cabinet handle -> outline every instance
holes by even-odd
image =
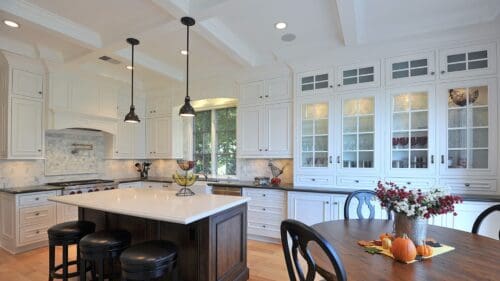
[[[266,194],[262,194],[262,197],[266,197]]]
[[[313,178],[312,177],[311,181],[315,181],[317,179]]]
[[[41,95],[44,93],[41,91],[37,92]]]
[[[341,85],[342,84],[337,84],[337,87],[340,87]]]
[[[441,155],[441,164],[444,164],[444,155]]]
[[[39,215],[38,211],[36,214],[35,212],[35,216],[39,216]]]
[[[332,156],[329,156],[329,163],[332,164],[333,163],[332,158]]]
[[[465,183],[464,186],[466,187],[470,187],[470,183]]]
[[[38,201],[39,201],[39,197],[36,197],[35,200]]]
[[[406,184],[411,185],[411,182],[407,182]]]
[[[359,183],[359,180],[354,180],[355,183]]]
[[[270,97],[268,96],[270,95],[265,95],[266,98]]]
[[[259,96],[260,99],[264,98],[262,97],[264,96]]]
[[[268,149],[265,149],[265,151],[268,151]]]
[[[446,72],[443,70],[442,69],[441,74],[444,74]]]
[[[325,204],[329,204],[329,201],[325,201]]]
[[[329,88],[333,88],[333,85],[329,85]]]
[[[431,155],[431,164],[434,164],[434,155]]]
[[[263,228],[266,228],[266,225],[262,225]]]
[[[337,163],[340,164],[340,156],[337,156]]]
[[[262,208],[263,211],[266,211],[266,208]]]
[[[41,232],[38,230],[37,229],[36,234],[39,234]]]
[[[433,71],[429,73],[432,75],[435,75],[435,72]]]
[[[333,205],[338,205],[338,202],[333,202]]]
[[[38,149],[38,152],[42,152],[42,149]]]
[[[118,153],[118,151],[115,151],[115,153]]]
[[[262,151],[262,149],[259,149],[259,151]]]

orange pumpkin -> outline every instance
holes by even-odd
[[[416,248],[418,256],[419,255],[424,257],[428,257],[432,255],[433,253],[433,248],[425,244],[425,240],[423,245],[418,245]]]
[[[384,238],[388,238],[392,240],[393,240],[393,238],[392,234],[388,233],[382,233],[379,237],[379,238],[382,242],[384,239]]]
[[[391,252],[396,260],[403,262],[407,262],[412,261],[414,260],[417,254],[417,251],[415,246],[413,242],[408,237],[406,234],[402,234],[404,235],[395,239],[392,244]]]

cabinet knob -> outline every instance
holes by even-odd
[[[333,205],[338,205],[338,202],[333,202]]]
[[[265,151],[268,151],[268,149],[265,149]]]
[[[44,93],[41,91],[37,92],[41,95]]]
[[[38,152],[42,152],[42,149],[38,149]]]
[[[435,75],[435,72],[433,71],[430,72],[431,75]]]
[[[411,182],[407,182],[406,184],[411,185],[412,183]]]
[[[266,194],[262,194],[263,197],[266,197]]]
[[[313,178],[312,177],[311,181],[315,181],[317,179]]]
[[[36,197],[35,200],[38,201],[39,201],[39,197]]]
[[[41,232],[38,230],[37,229],[36,234],[39,234]]]
[[[262,225],[263,228],[266,228],[266,225]]]
[[[359,183],[359,180],[354,180],[355,183]]]
[[[115,151],[115,153],[118,153],[118,151]]]
[[[333,85],[329,85],[329,88],[333,88]]]
[[[265,95],[266,98],[270,97],[268,96],[270,95]]]
[[[329,204],[329,201],[325,201],[325,204]]]
[[[470,187],[470,183],[465,183],[464,186],[466,187]]]
[[[342,84],[337,84],[337,87],[340,87],[341,85]]]
[[[266,208],[262,208],[263,211],[266,211]]]
[[[337,156],[337,163],[340,164],[340,156]]]
[[[431,164],[434,164],[434,155],[431,155]]]
[[[36,214],[35,212],[35,216],[39,216],[39,215],[38,211]]]
[[[441,74],[444,74],[446,72],[443,70],[442,69]]]
[[[259,151],[262,151],[262,149],[259,149]]]
[[[260,99],[264,98],[262,97],[264,96],[259,96]]]

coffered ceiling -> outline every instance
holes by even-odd
[[[179,51],[185,48],[185,27],[178,21],[183,15],[193,16],[197,21],[192,33],[191,55],[193,80],[212,76],[232,74],[257,67],[288,62],[338,48],[346,48],[393,41],[432,35],[438,36],[444,32],[459,28],[499,21],[500,2],[496,0],[421,0],[417,1],[383,0],[375,1],[359,0],[106,0],[1,0],[0,5],[0,20],[10,19],[20,23],[21,27],[16,29],[0,25],[0,48],[67,64],[92,69],[104,75],[126,79],[128,73],[125,67],[129,62],[130,50],[124,39],[133,36],[142,42],[137,48],[138,77],[146,87],[161,81],[183,81],[185,74],[185,58]],[[103,54],[123,62],[118,65],[110,65],[97,60]],[[294,34],[295,40],[286,43],[281,37],[288,33]],[[274,26],[279,21],[287,22],[287,29],[277,30]]]

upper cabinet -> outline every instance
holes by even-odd
[[[474,75],[479,75],[494,74],[496,71],[496,54],[497,50],[495,42],[490,44],[479,45],[447,49],[443,49],[439,51],[440,71],[440,78],[446,79],[447,78],[462,77]]]
[[[389,134],[383,139],[388,149],[387,169],[391,176],[413,176],[417,175],[432,176],[435,172],[435,162],[437,161],[435,139],[435,112],[436,106],[434,102],[435,98],[433,86],[419,86],[415,87],[401,88],[390,89],[387,104],[391,106],[388,111],[389,125]]]
[[[146,108],[146,118],[151,118],[168,116],[168,115],[172,114],[172,107],[171,96],[166,94],[161,96],[151,97],[147,99]]]
[[[497,162],[497,122],[497,90],[496,79],[463,81],[440,85],[438,92],[440,114],[438,118],[441,125],[442,139],[441,137],[440,174],[445,175],[463,176],[472,175],[495,175]]]
[[[39,159],[43,158],[44,142],[44,101],[43,97],[44,87],[44,70],[38,63],[16,55],[3,53],[0,57],[0,157],[10,159]]]
[[[418,82],[435,80],[436,75],[435,70],[435,53],[432,51],[413,55],[388,58],[386,61],[386,82],[388,86],[406,84]]]
[[[12,95],[22,96],[39,99],[43,99],[43,75],[31,72],[18,69],[12,69]]]
[[[297,76],[297,95],[316,95],[326,93],[330,93],[332,87],[333,75],[332,71],[328,70],[318,70],[320,71],[315,71],[300,73]]]
[[[343,66],[338,66],[336,74],[336,89],[340,91],[357,89],[375,87],[380,87],[380,62],[375,62],[359,64]]]
[[[285,101],[291,99],[290,80],[286,77],[280,77],[276,78],[258,81],[246,83],[240,85],[240,105],[244,106],[247,105],[254,105],[272,102],[277,101]]]

